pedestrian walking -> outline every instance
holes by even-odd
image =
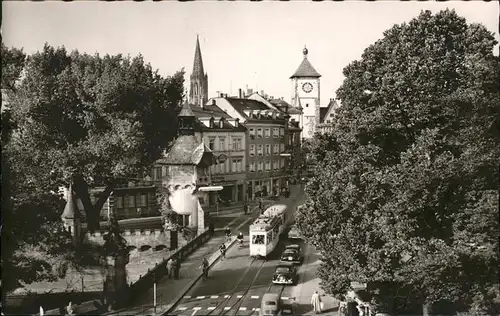
[[[204,257],[201,267],[203,271],[203,279],[208,279],[208,272],[209,264],[207,259],[205,258]]]
[[[249,210],[249,206],[247,202],[245,202],[244,205],[244,215],[247,215]]]
[[[179,279],[180,267],[180,260],[174,257],[173,260],[173,264],[172,264],[174,271],[174,277],[175,279]]]
[[[67,314],[68,315],[74,315],[74,311],[72,307],[72,303],[71,300],[66,308]]]
[[[174,270],[173,261],[171,257],[167,262],[166,267],[167,265],[167,270],[168,278],[171,279],[172,279],[174,275],[174,271],[172,270]]]
[[[318,295],[318,291],[315,291],[311,298],[311,304],[313,308],[313,311],[317,314],[321,313],[321,299],[319,293]]]
[[[221,259],[222,261],[225,257],[226,253],[226,247],[224,243],[222,243],[219,248],[221,255]]]

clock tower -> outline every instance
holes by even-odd
[[[292,82],[292,105],[302,112],[299,119],[299,123],[302,130],[302,138],[309,139],[313,137],[320,122],[320,79],[321,75],[317,72],[308,60],[308,49],[304,46],[303,53],[303,61],[295,72],[290,78]]]

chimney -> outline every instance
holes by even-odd
[[[239,94],[238,96],[241,100],[243,97],[243,92],[241,88],[237,91],[239,91]]]
[[[330,102],[334,101],[334,98],[330,98]]]
[[[216,100],[214,99],[212,99],[212,105],[215,106],[216,106]]]
[[[221,92],[219,92],[219,97],[222,98],[224,97],[224,94]]]

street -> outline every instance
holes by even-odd
[[[281,293],[282,298],[295,306],[294,314],[306,314],[311,310],[308,302],[314,290],[318,288],[319,281],[315,275],[318,263],[318,255],[312,247],[300,242],[304,256],[304,264],[298,268],[299,282],[297,286],[289,286],[273,285],[271,282],[275,267],[286,244],[290,243],[286,238],[282,238],[276,248],[270,255],[267,261],[255,260],[249,256],[248,241],[248,221],[240,230],[245,234],[244,247],[240,248],[236,245],[229,249],[225,259],[215,264],[209,272],[209,279],[199,281],[180,301],[173,309],[174,315],[257,315],[260,309],[261,298],[266,293]],[[293,215],[297,206],[304,202],[304,191],[299,191],[296,195],[277,203],[284,202],[288,207],[288,214]]]

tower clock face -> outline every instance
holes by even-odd
[[[313,90],[313,85],[311,83],[307,82],[302,85],[302,89],[304,92],[309,93]]]

